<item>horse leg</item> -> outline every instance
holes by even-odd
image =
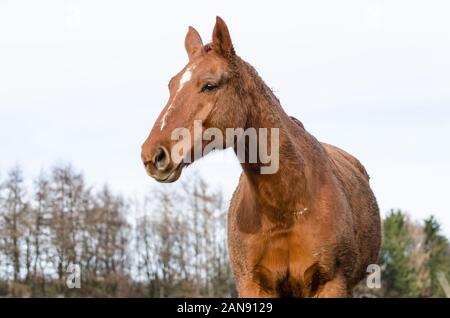
[[[277,296],[276,294],[271,292],[264,289],[256,283],[252,281],[246,281],[240,283],[238,289],[239,298],[276,298]]]
[[[346,281],[344,280],[342,276],[336,276],[336,277],[329,281],[324,284],[320,290],[316,297],[321,298],[344,298],[351,297],[351,293],[349,291],[347,287]]]

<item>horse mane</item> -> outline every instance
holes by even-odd
[[[293,121],[300,131],[304,130],[303,124],[298,120],[294,120],[285,113],[281,105],[280,101],[269,86],[265,82],[253,66],[234,53],[234,49],[233,52],[225,57],[229,63],[232,80],[233,85],[243,101],[250,98],[253,104],[260,106],[255,108],[251,107],[249,110],[249,116],[247,122],[251,121],[256,116],[255,112],[264,112],[266,116],[272,123],[276,127],[283,131],[287,132],[287,127]],[[280,145],[280,153],[286,160],[298,160],[297,154],[290,143]],[[212,43],[207,43],[203,49],[205,54],[213,49]],[[255,127],[254,123],[249,126]],[[290,132],[285,134],[290,136]]]
[[[272,89],[266,84],[257,71],[251,64],[245,61],[238,57],[237,57],[242,63],[243,66],[247,73],[250,77],[252,81],[255,85],[256,90],[262,95],[269,99],[275,100],[280,105],[280,101],[274,93]]]

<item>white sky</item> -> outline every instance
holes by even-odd
[[[377,0],[333,1],[166,1],[124,1],[70,0],[40,1],[0,0],[0,174],[18,162],[24,167],[27,176],[34,176],[57,161],[69,161],[85,173],[89,182],[100,185],[106,182],[126,195],[143,194],[150,186],[169,187],[177,186],[157,184],[146,176],[140,161],[140,147],[168,97],[167,82],[187,61],[183,44],[188,25],[196,26],[206,42],[210,40],[216,15],[221,15],[228,24],[238,54],[254,65],[265,80],[274,90],[288,113],[300,119],[308,130],[320,140],[337,145],[358,157],[369,171],[373,188],[383,213],[392,208],[405,208],[417,221],[433,213],[443,222],[445,232],[450,235],[449,187],[447,181],[450,177],[450,21],[450,1]],[[187,180],[196,170],[212,184],[223,187],[229,197],[237,183],[240,167],[230,152],[203,159],[185,172],[180,180]]]

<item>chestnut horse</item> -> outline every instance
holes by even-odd
[[[348,153],[334,146],[320,142],[305,130],[301,122],[285,113],[278,100],[258,75],[254,68],[236,55],[227,26],[221,18],[217,17],[211,43],[204,45],[197,31],[190,26],[185,39],[185,46],[189,59],[188,64],[169,82],[170,98],[142,147],[142,159],[148,174],[159,182],[172,182],[178,179],[183,168],[188,165],[188,160],[174,161],[171,152],[177,141],[171,139],[171,133],[180,126],[192,132],[194,120],[201,120],[204,128],[214,127],[225,133],[226,128],[279,128],[279,170],[272,174],[261,174],[259,168],[264,165],[260,160],[255,163],[241,163],[243,172],[232,199],[228,214],[228,246],[232,267],[240,297],[348,297],[352,295],[352,288],[365,276],[368,265],[377,262],[380,243],[380,218],[377,203],[369,184],[369,176],[360,162]],[[231,146],[236,151],[236,143]]]

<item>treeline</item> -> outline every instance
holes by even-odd
[[[200,178],[175,193],[153,189],[143,202],[130,201],[111,192],[107,186],[97,190],[85,184],[84,176],[68,165],[54,167],[28,184],[19,166],[12,168],[0,181],[0,296],[37,297],[41,296],[144,297],[195,296],[235,296],[235,291],[227,258],[225,228],[226,213],[220,192],[211,191]],[[66,282],[72,271],[70,264],[78,265],[81,270],[81,288],[67,288]]]
[[[188,184],[183,184],[178,192],[166,192],[154,190],[145,202],[142,216],[137,218],[135,230],[135,250],[138,256],[135,280],[142,281],[148,290],[145,294],[154,297],[226,297],[237,296],[228,260],[226,240],[226,205],[223,201],[221,191],[212,191],[200,177]]]
[[[25,179],[19,166],[0,176],[0,297],[235,297],[236,292],[228,260],[226,240],[226,210],[229,202],[224,202],[221,190],[213,190],[200,178],[194,178],[190,183],[168,188],[163,186],[150,189],[146,198],[130,200],[112,192],[107,186],[97,190],[87,185],[83,176],[69,165],[57,165],[32,180]],[[445,296],[442,286],[442,279],[450,279],[450,246],[447,238],[442,235],[438,221],[432,217],[419,224],[413,222],[402,211],[391,211],[383,221],[384,235],[380,261],[382,283],[380,289],[368,289],[363,281],[356,289],[356,295],[366,295],[378,297],[438,297]],[[67,280],[71,273],[71,263],[81,269],[81,288],[68,288]]]
[[[390,210],[383,222],[383,241],[379,259],[382,272],[382,288],[368,291],[364,285],[360,284],[359,292],[366,292],[379,297],[450,297],[450,247],[449,240],[442,234],[441,226],[435,217],[431,216],[419,223],[411,221],[409,216],[400,210]]]

